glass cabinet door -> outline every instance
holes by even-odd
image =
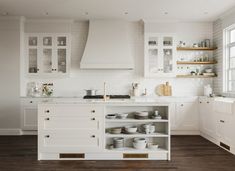
[[[53,49],[52,51],[53,47],[53,40],[52,36],[43,36],[41,41],[42,41],[43,48],[42,49],[42,58],[41,56],[42,72],[45,73],[52,73],[53,70],[52,65]]]
[[[38,53],[36,48],[29,48],[28,51],[28,68],[29,66],[28,71],[28,73],[38,73],[39,69],[38,68]]]
[[[166,73],[172,73],[173,71],[173,37],[169,36],[164,36],[163,39],[163,72]]]
[[[28,57],[27,55],[28,59],[28,73],[38,73],[39,69],[38,68],[38,37],[36,36],[29,36],[27,39],[27,47],[28,47],[27,49],[28,53],[27,51]]]
[[[46,73],[51,73],[52,71],[52,49],[48,49],[44,48],[43,51],[43,72]]]
[[[155,73],[159,72],[159,53],[158,49],[149,49],[148,53],[149,57],[149,72],[151,73]]]
[[[160,64],[159,61],[159,37],[155,36],[152,36],[148,38],[148,57],[149,61],[148,59],[149,65],[148,63],[149,69],[149,73],[158,73],[160,71],[159,64]]]
[[[66,51],[68,50],[64,49],[60,48],[62,49],[57,49],[57,62],[58,72],[61,73],[66,73],[67,71],[67,63],[66,59],[67,61],[66,55]]]
[[[163,72],[166,73],[172,73],[173,71],[173,50],[171,49],[163,49]]]

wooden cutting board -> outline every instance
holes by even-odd
[[[163,92],[164,96],[172,96],[172,88],[169,84],[169,82],[166,82],[165,86],[164,84],[164,94]]]
[[[160,96],[172,96],[172,88],[169,84],[169,82],[166,82],[166,84],[161,84],[156,87],[156,94]]]

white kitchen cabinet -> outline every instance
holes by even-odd
[[[21,129],[24,131],[32,131],[37,130],[37,101],[33,99],[25,99],[21,100]]]
[[[26,34],[25,39],[25,52],[26,60],[25,58],[26,68],[26,72],[28,76],[64,76],[68,75],[70,68],[70,63],[71,49],[70,38],[69,34],[58,34],[52,33],[48,34],[44,33],[29,33],[31,34]]]
[[[216,126],[216,118],[215,114],[213,110],[213,105],[214,99],[212,98],[204,97],[200,97],[199,100],[199,125],[200,131],[210,137],[215,139],[216,138],[216,134],[215,130]]]
[[[175,61],[176,55],[176,44],[175,35],[173,34],[165,34],[149,33],[145,33],[145,66],[144,73],[145,77],[171,77],[175,76],[176,66],[176,59]]]
[[[39,108],[38,111],[40,115],[38,124],[39,130],[38,129],[39,137],[38,141],[40,151],[50,153],[54,152],[61,153],[76,153],[97,152],[101,151],[103,144],[103,139],[102,141],[103,133],[103,127],[104,119],[103,115],[104,111],[104,107],[99,105],[94,105],[60,104],[46,104],[48,105],[39,104]],[[40,153],[38,158],[41,158]]]
[[[233,107],[234,109],[234,103],[232,102],[228,102],[216,101],[215,99],[214,104],[214,111],[216,119],[216,137],[219,142],[219,145],[225,148],[230,151],[232,148],[234,151],[235,146],[234,129],[234,112]],[[229,148],[229,149],[227,148],[228,146]]]
[[[174,130],[183,131],[197,131],[199,130],[198,123],[198,107],[197,102],[184,102],[180,103],[176,103],[176,112],[175,116],[176,122]]]

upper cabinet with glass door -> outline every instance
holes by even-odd
[[[34,34],[27,34],[26,37],[26,56],[27,74],[31,76],[35,75],[36,76],[64,76],[68,75],[70,66],[69,64],[70,60],[70,50],[71,46],[70,43],[69,34],[52,34],[40,33],[36,33]]]
[[[145,77],[170,77],[175,76],[175,69],[176,65],[175,56],[176,52],[175,37],[173,34],[163,34],[149,33],[145,33]]]

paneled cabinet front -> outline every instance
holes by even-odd
[[[216,126],[216,118],[215,114],[213,110],[213,98],[209,98],[205,97],[206,98],[200,98],[199,101],[199,115],[200,131],[205,134],[215,139],[216,137],[216,130],[215,132]]]
[[[198,126],[198,117],[197,102],[186,102],[182,103],[176,103],[176,113],[175,120],[176,118],[175,130],[188,131],[197,131],[199,129]]]
[[[104,110],[104,106],[94,105],[78,105],[74,104],[68,105],[69,104],[63,105],[46,105],[46,107],[39,106],[39,110],[40,116],[38,124],[40,128],[39,131],[40,138],[39,136],[40,151],[48,152],[69,153],[81,153],[98,151],[102,150],[102,146],[103,142],[102,138],[103,136]]]

